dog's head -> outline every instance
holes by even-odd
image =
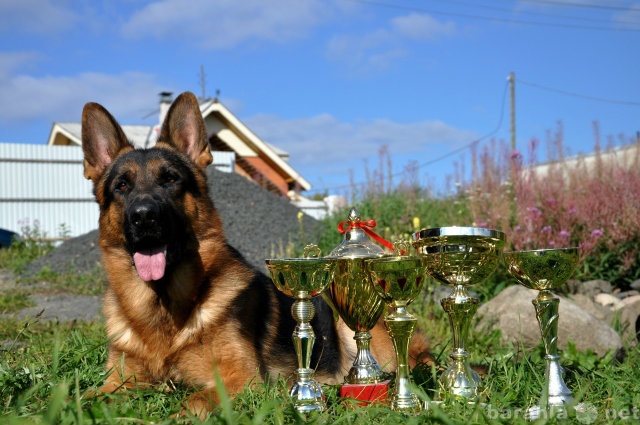
[[[212,161],[204,124],[197,100],[193,94],[188,92],[180,95],[169,109],[157,143],[152,149],[135,149],[127,139],[122,129],[110,113],[98,103],[86,103],[82,117],[82,144],[84,155],[84,176],[94,182],[94,193],[100,208],[100,237],[103,248],[124,249],[130,257],[140,278],[144,281],[158,281],[164,277],[167,267],[180,260],[191,250],[197,249],[193,226],[204,220],[199,215],[208,216],[201,209],[214,208],[209,200],[204,170]]]

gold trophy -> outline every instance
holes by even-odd
[[[558,314],[559,298],[555,297],[551,291],[565,284],[577,266],[579,256],[577,248],[566,248],[562,249],[544,249],[538,250],[506,252],[504,256],[510,275],[514,277],[518,283],[528,288],[539,291],[538,295],[533,301],[544,345],[546,365],[545,374],[545,382],[538,406],[531,407],[528,411],[529,419],[534,420],[538,418],[543,410],[547,414],[564,410],[566,404],[573,400],[572,394],[564,382],[562,375],[563,370],[559,363],[559,357],[557,351]]]
[[[311,356],[316,336],[310,323],[315,314],[315,308],[310,299],[322,293],[332,281],[336,264],[335,260],[319,257],[315,258],[299,258],[269,259],[265,260],[272,279],[279,291],[296,300],[293,304],[291,309],[292,315],[297,323],[292,336],[296,353],[298,366],[296,372],[297,380],[289,393],[294,406],[300,413],[308,413],[314,411],[323,411],[326,407],[325,397],[319,383],[314,378],[315,370],[310,367]],[[319,249],[314,247],[315,255],[319,255]],[[306,249],[305,254],[310,250]]]
[[[454,363],[441,375],[438,398],[442,399],[448,395],[461,398],[476,399],[481,391],[481,381],[479,375],[472,370],[468,362],[469,354],[465,347],[471,320],[476,312],[479,304],[479,299],[468,292],[467,288],[484,280],[495,270],[500,260],[500,255],[506,239],[504,233],[496,230],[473,227],[441,227],[421,230],[413,234],[413,244],[419,254],[423,255],[427,262],[429,274],[439,282],[453,287],[452,293],[441,300],[441,305],[448,316],[452,331],[453,351],[450,356]]]
[[[397,362],[396,379],[391,401],[391,408],[396,411],[409,414],[417,414],[422,411],[422,407],[417,395],[412,389],[408,358],[410,341],[413,335],[417,320],[412,314],[407,311],[407,307],[419,294],[427,277],[426,263],[423,257],[399,256],[366,260],[366,266],[370,273],[371,283],[390,308],[391,312],[384,319],[395,349]]]
[[[368,271],[365,267],[365,259],[385,256],[384,250],[370,239],[366,230],[367,222],[363,222],[357,209],[351,208],[346,221],[341,223],[339,229],[345,236],[343,242],[330,252],[327,258],[335,258],[337,263],[334,279],[327,293],[323,295],[328,304],[336,311],[348,327],[355,332],[354,339],[356,343],[357,352],[353,364],[345,377],[345,384],[340,387],[340,397],[362,401],[361,405],[386,399],[388,391],[388,381],[383,381],[381,369],[370,350],[371,335],[369,331],[376,324],[384,309],[384,303],[371,284]]]

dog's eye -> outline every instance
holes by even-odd
[[[179,181],[179,176],[176,174],[172,172],[164,172],[162,176],[162,183],[165,185],[172,185]]]
[[[128,188],[128,183],[124,180],[120,180],[116,182],[115,187],[115,191],[121,193],[121,192],[125,192]]]

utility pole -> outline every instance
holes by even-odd
[[[513,71],[509,75],[508,79],[510,87],[510,115],[511,125],[510,129],[511,141],[511,150],[514,151],[516,150],[516,133],[515,110],[515,75]]]
[[[203,102],[206,98],[206,77],[204,69],[204,65],[200,64],[200,79],[201,95],[201,99]]]

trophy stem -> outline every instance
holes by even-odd
[[[312,303],[306,298],[302,298],[294,302],[292,306],[292,315],[298,324],[295,327],[292,337],[297,357],[298,368],[296,371],[297,380],[294,384],[290,392],[290,396],[296,409],[302,413],[307,413],[313,411],[320,411],[326,408],[325,398],[321,387],[314,377],[315,371],[310,368],[311,356],[313,347],[315,340],[315,334],[310,323],[315,314],[315,309]]]
[[[357,353],[355,360],[346,377],[346,382],[350,384],[370,384],[380,382],[381,378],[381,369],[376,361],[370,351],[370,341],[372,337],[368,331],[356,331],[354,338],[356,342]]]
[[[467,360],[470,355],[465,347],[471,320],[476,312],[479,304],[478,298],[471,296],[463,285],[457,285],[450,296],[442,299],[441,304],[448,316],[452,332],[453,353],[449,354],[454,363],[440,376],[441,387],[439,397],[444,398],[447,394],[458,397],[471,398],[477,398],[481,381],[479,375],[472,370]]]
[[[540,400],[540,408],[545,409],[552,407],[562,406],[566,403],[570,403],[573,399],[572,394],[566,385],[562,377],[563,369],[559,363],[559,357],[557,353],[557,342],[558,322],[559,316],[558,312],[560,300],[547,290],[540,290],[537,298],[532,301],[536,311],[536,315],[540,328],[545,350],[546,369],[545,370],[545,381]]]
[[[403,308],[397,308],[395,312],[389,315],[385,320],[388,332],[392,340],[395,350],[397,363],[396,380],[391,403],[391,408],[396,411],[409,414],[417,414],[421,412],[422,408],[419,400],[417,396],[412,390],[412,384],[410,376],[410,370],[408,361],[409,345],[416,325],[417,319],[410,314]]]

